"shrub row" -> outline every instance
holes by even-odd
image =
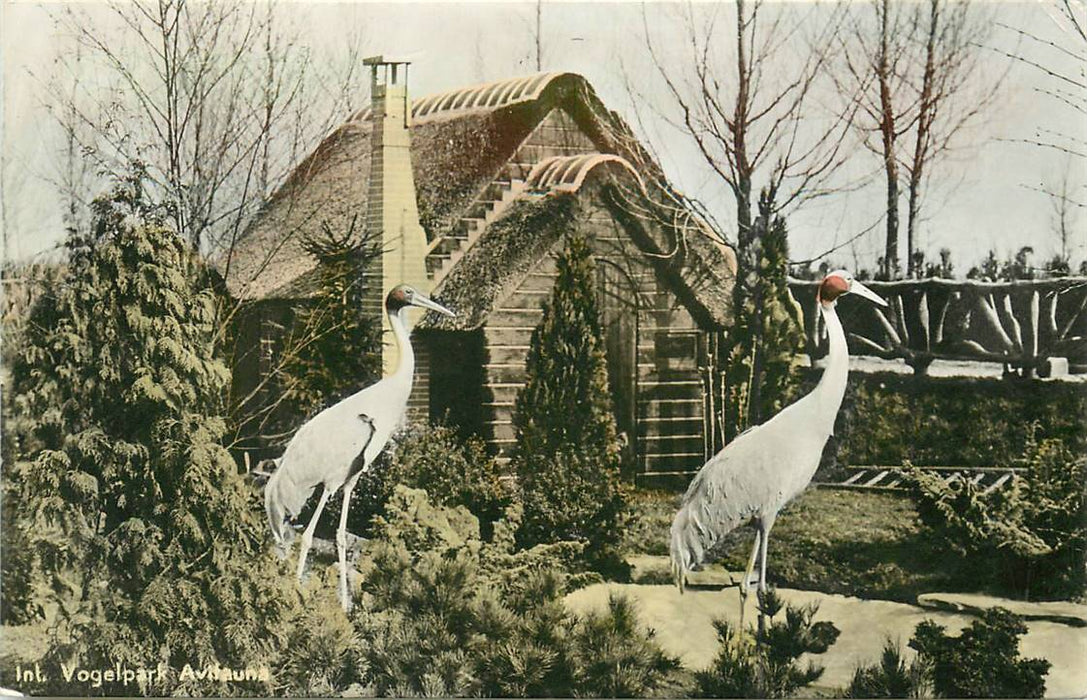
[[[1018,379],[916,377],[891,373],[851,374],[846,395],[825,464],[854,465],[899,465],[906,461],[919,466],[1006,466],[1016,464],[1027,447],[1032,425],[1038,424],[1038,438],[1056,438],[1080,454],[1087,450],[1087,384]],[[819,372],[813,372],[807,381],[812,384],[818,380]]]

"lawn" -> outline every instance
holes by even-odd
[[[969,578],[955,575],[955,560],[924,532],[911,500],[903,494],[811,488],[782,510],[771,534],[768,573],[769,582],[785,587],[913,603],[918,594],[937,590],[970,590]],[[633,515],[624,545],[627,554],[668,555],[668,530],[678,504],[679,494],[657,491],[638,491],[632,499]],[[720,563],[730,570],[744,570],[753,540],[753,529],[742,528],[730,535],[728,548]]]

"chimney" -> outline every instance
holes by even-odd
[[[383,304],[384,296],[397,284],[404,283],[427,295],[430,287],[425,264],[427,249],[426,235],[419,221],[410,150],[410,128],[411,110],[407,87],[409,61],[382,56],[375,56],[363,60],[371,69],[372,118],[370,183],[367,218],[368,230],[377,235],[383,250],[378,269],[374,269],[373,286],[379,288],[379,305]],[[382,363],[384,372],[389,373],[396,367],[397,357],[387,320],[382,309],[383,337]]]

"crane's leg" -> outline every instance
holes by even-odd
[[[740,584],[740,621],[739,628],[742,635],[744,627],[744,621],[746,604],[746,600],[749,592],[751,576],[755,565],[757,556],[760,550],[760,546],[762,535],[760,527],[756,527],[755,538],[748,564],[743,578]]]
[[[362,472],[360,472],[350,478],[344,486],[342,506],[339,525],[336,538],[340,572],[340,596],[341,604],[345,612],[349,611],[351,607],[351,602],[348,589],[346,553],[346,530],[351,494]]]
[[[306,561],[312,542],[313,534],[320,517],[331,493],[326,487],[323,487],[321,496],[313,515],[304,532],[301,539],[301,545],[298,564],[297,575],[298,580],[301,581],[303,576]]]
[[[762,533],[761,546],[759,554],[760,562],[760,571],[758,579],[758,590],[760,599],[765,594],[767,589],[766,574],[766,567],[768,548],[768,542],[771,529],[776,519],[776,513],[763,519],[760,524],[760,528]],[[761,609],[759,611],[759,628],[760,636],[764,629],[765,623],[764,616]]]

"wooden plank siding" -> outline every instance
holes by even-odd
[[[507,175],[520,180],[526,180],[533,166],[546,158],[594,153],[598,151],[597,147],[568,114],[561,109],[552,109],[528,136],[507,164]]]
[[[605,336],[611,322],[626,323],[626,334],[618,344],[607,342],[613,381],[617,353],[629,353],[627,375],[633,386],[630,393],[613,385],[613,400],[617,407],[630,407],[635,425],[626,426],[622,416],[616,416],[621,434],[627,426],[631,434],[620,438],[629,446],[625,467],[631,476],[664,471],[686,471],[698,468],[704,461],[705,404],[700,376],[700,354],[705,354],[705,334],[658,276],[648,260],[619,227],[603,204],[594,200],[586,203],[576,229],[589,241],[595,254],[600,282],[598,290]],[[525,362],[533,330],[542,318],[542,306],[551,294],[557,275],[555,260],[562,247],[561,240],[489,315],[484,328],[484,436],[501,461],[506,461],[515,441],[512,420],[516,395],[526,382]]]

